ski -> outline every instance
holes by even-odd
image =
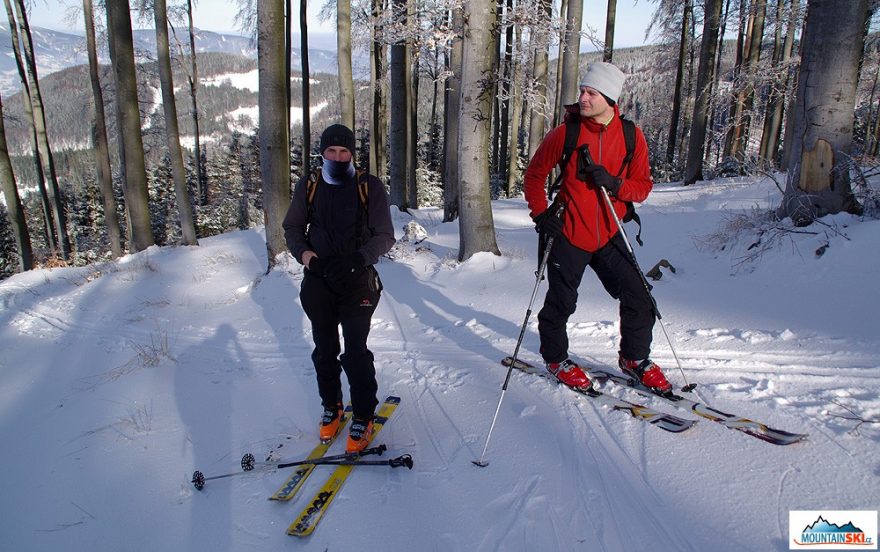
[[[586,390],[568,387],[574,391],[608,406],[613,410],[626,412],[635,418],[652,424],[664,430],[675,433],[684,432],[695,424],[696,420],[685,419],[655,410],[647,406],[620,399],[603,393],[594,389]],[[526,373],[538,376],[555,383],[562,384],[548,372],[518,358],[514,364],[514,368]],[[513,361],[510,356],[502,360],[502,364],[509,367]]]
[[[305,481],[315,468],[315,464],[305,464],[295,469],[280,488],[268,498],[269,500],[284,501],[289,501],[298,493]],[[351,417],[351,406],[347,405],[337,431],[331,440],[325,443],[319,443],[311,452],[307,457],[308,460],[321,458],[327,451],[333,443],[338,435],[342,433],[343,429]]]
[[[784,446],[793,444],[806,439],[808,435],[789,432],[771,427],[765,424],[735,415],[726,413],[689,398],[671,392],[667,394],[660,394],[626,376],[600,369],[584,367],[588,374],[600,381],[610,381],[617,384],[629,387],[643,396],[662,399],[679,408],[690,411],[704,418],[772,444]]]
[[[348,464],[337,467],[325,483],[294,522],[290,525],[287,531],[288,535],[304,537],[312,533],[347,479],[356,464]],[[399,405],[400,397],[389,396],[381,406],[373,422],[373,430],[371,441],[373,440]]]

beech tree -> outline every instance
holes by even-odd
[[[288,110],[285,77],[286,73],[284,27],[284,0],[259,0],[257,11],[257,37],[258,51],[260,164],[263,183],[263,203],[268,260],[267,272],[275,266],[277,256],[287,250],[282,227],[282,222],[290,202],[289,128],[285,114]]]
[[[0,100],[0,186],[3,192],[9,223],[13,233],[18,255],[18,271],[30,270],[34,265],[34,258],[24,211],[17,187],[11,161],[8,153],[2,107],[2,100]]]
[[[117,0],[106,3],[108,38],[110,45],[111,60],[116,88],[116,107],[123,172],[123,190],[129,217],[130,247],[134,253],[154,245],[150,218],[149,201],[140,114],[138,107],[134,54],[129,0]]]
[[[479,252],[489,252],[499,255],[494,228],[489,181],[489,151],[491,115],[495,77],[492,73],[494,49],[493,38],[496,31],[496,12],[492,0],[472,0],[464,2],[463,52],[459,135],[458,133],[460,198],[459,203],[460,210],[459,227],[460,239],[459,260],[464,261]]]
[[[785,192],[777,214],[782,217],[790,217],[796,225],[805,225],[822,216],[841,212],[860,213],[861,207],[852,193],[849,168],[855,103],[860,61],[864,46],[864,32],[868,16],[868,0],[852,0],[845,2],[830,0],[809,0],[803,34],[797,93],[792,112],[794,130]],[[829,33],[827,29],[845,29],[849,31]]]
[[[191,204],[187,184],[179,133],[170,55],[166,6],[165,0],[154,0],[153,7],[157,48],[157,56],[164,117],[165,132],[168,150],[168,156],[177,202],[179,224],[181,229],[182,241],[183,245],[198,245]]]

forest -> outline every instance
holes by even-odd
[[[522,173],[544,135],[559,122],[565,105],[576,101],[578,76],[592,61],[614,62],[627,76],[619,109],[642,128],[648,142],[654,180],[689,185],[721,176],[766,174],[778,181],[780,206],[766,215],[799,226],[840,211],[878,216],[880,203],[864,183],[875,171],[880,135],[880,52],[871,25],[878,3],[866,0],[653,0],[652,30],[661,40],[648,47],[614,49],[616,0],[608,0],[604,37],[587,32],[582,2],[539,0],[344,0],[335,3],[338,69],[336,74],[310,72],[304,18],[283,0],[238,0],[239,20],[258,48],[258,57],[197,51],[198,31],[190,0],[125,0],[82,4],[90,63],[39,77],[25,0],[4,0],[22,90],[0,101],[0,174],[4,202],[0,207],[0,279],[39,266],[85,265],[155,246],[197,245],[200,237],[265,225],[268,270],[286,250],[279,226],[297,180],[320,162],[316,138],[327,124],[340,121],[354,129],[359,141],[357,162],[385,181],[393,204],[402,211],[440,205],[446,222],[458,221],[461,237],[459,261],[484,250],[497,254],[490,201],[521,195]],[[142,51],[133,47],[132,22],[153,22],[156,51]],[[253,75],[254,87],[234,83],[234,75]],[[98,50],[109,48],[110,64],[99,64]],[[294,27],[304,37],[301,45],[291,42]],[[296,65],[290,59],[293,48],[302,52]],[[369,72],[352,60],[369,60]],[[582,54],[588,43],[598,50]]]

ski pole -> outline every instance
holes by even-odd
[[[333,461],[354,460],[359,457],[376,454],[380,455],[386,450],[386,445],[382,444],[365,450],[359,453],[349,453],[277,464],[273,463],[266,463],[256,464],[252,454],[248,453],[243,456],[241,462],[242,471],[228,473],[206,477],[199,469],[194,472],[191,481],[197,490],[203,489],[207,481],[233,477],[256,471],[256,472],[271,471],[278,469],[302,465],[318,465],[332,463]]]
[[[488,461],[484,460],[489,444],[490,439],[496,423],[512,372],[518,358],[518,355],[532,311],[532,307],[535,299],[548,262],[550,252],[554,241],[554,237],[550,236],[547,241],[544,253],[536,275],[536,281],[514,351],[502,388],[500,397],[488,432],[486,441],[479,460],[473,460],[472,463],[480,467],[484,467],[488,466]],[[564,210],[564,204],[560,202],[557,212],[554,216],[561,217]]]
[[[371,466],[389,466],[392,468],[405,467],[411,470],[413,467],[413,461],[411,455],[405,453],[404,455],[394,458],[383,460],[368,460],[348,459],[332,460],[320,463],[323,465],[345,465],[358,466],[362,465]]]
[[[668,342],[674,358],[684,380],[685,384],[681,389],[684,392],[691,392],[696,386],[696,384],[689,384],[672,341],[665,327],[655,299],[651,293],[650,286],[638,263],[633,249],[621,222],[614,209],[607,191],[604,187],[600,187],[605,202],[619,230],[636,270],[640,276],[646,292],[651,300],[656,317]]]

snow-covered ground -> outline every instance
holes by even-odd
[[[641,211],[646,242],[635,250],[645,271],[663,258],[676,268],[654,283],[654,293],[688,378],[709,405],[810,437],[803,443],[780,448],[703,419],[685,434],[670,434],[533,376],[513,373],[486,455],[489,467],[476,468],[507,371],[497,361],[512,353],[535,280],[536,237],[521,199],[493,203],[501,257],[485,253],[459,264],[457,223],[445,223],[436,208],[394,216],[398,231],[415,219],[429,234],[422,243],[401,242],[378,267],[385,285],[370,341],[376,359],[381,395],[399,395],[403,403],[379,437],[392,455],[413,454],[415,469],[356,468],[313,536],[301,541],[284,532],[331,470],[319,467],[292,504],[266,500],[286,475],[277,471],[210,481],[201,493],[189,483],[194,469],[213,475],[236,470],[243,453],[301,458],[314,446],[320,408],[310,358],[312,336],[297,299],[302,267],[290,260],[266,275],[263,233],[248,230],[201,240],[200,247],[154,248],[102,266],[32,271],[0,282],[0,426],[2,494],[0,549],[5,550],[430,550],[626,550],[787,550],[789,510],[877,510],[880,505],[880,292],[880,222],[840,214],[793,233],[765,232],[759,245],[754,231],[732,240],[734,229],[755,220],[751,212],[777,204],[779,191],[769,181],[731,180],[686,187],[659,184]],[[617,307],[588,271],[570,328],[573,355],[606,368],[616,360]],[[678,386],[683,381],[658,325],[653,356]],[[539,362],[536,316],[532,316],[520,357]],[[608,385],[605,391],[685,417],[697,416]]]

